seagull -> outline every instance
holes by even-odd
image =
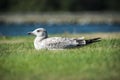
[[[31,32],[28,32],[28,34],[33,35],[37,36],[36,37],[34,40],[34,46],[36,50],[46,49],[50,50],[67,49],[79,47],[86,45],[91,43],[96,42],[100,40],[100,38],[95,38],[87,40],[84,39],[84,37],[77,38],[73,38],[59,37],[48,37],[47,30],[43,28],[38,28],[33,31]]]

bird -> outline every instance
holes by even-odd
[[[85,40],[84,37],[77,38],[73,38],[61,37],[48,37],[48,34],[46,29],[44,28],[38,28],[32,31],[33,32],[28,32],[29,35],[35,35],[36,37],[34,40],[34,46],[36,50],[46,49],[51,50],[55,50],[68,49],[75,48],[90,44],[96,42],[100,41],[101,38],[97,37],[99,38],[96,38]]]

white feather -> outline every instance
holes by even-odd
[[[36,35],[36,37],[34,41],[35,50],[36,48],[37,50],[44,49],[50,49],[54,50],[59,49],[63,49],[77,47],[79,45],[85,45],[86,44],[84,38],[85,37],[77,38],[78,39],[74,38],[68,38],[56,37],[52,37],[48,38],[47,35],[48,37],[47,32],[44,28],[39,28],[30,33]],[[80,42],[78,42],[79,39]]]

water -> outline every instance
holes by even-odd
[[[74,34],[81,33],[90,33],[105,32],[120,32],[120,25],[116,24],[117,25],[113,24],[115,25],[101,24],[88,24],[84,25],[76,24],[0,24],[0,35],[11,36],[26,36],[27,34],[27,32],[29,32],[37,28],[41,27],[46,28],[49,34],[61,34],[66,32]]]

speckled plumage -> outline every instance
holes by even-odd
[[[76,38],[78,39],[74,38],[68,38],[56,37],[52,37],[48,38],[47,31],[43,28],[39,28],[35,30],[34,31],[29,33],[30,34],[36,35],[36,37],[34,41],[35,50],[36,48],[37,50],[44,49],[53,49],[51,50],[58,49],[62,49],[73,48],[79,46],[87,44],[86,43],[84,39],[85,38]]]
[[[55,37],[50,37],[52,38],[48,38],[41,40],[43,41],[37,42],[41,44],[39,46],[41,47],[39,48],[53,49],[62,49],[75,47],[79,45],[80,45],[79,42],[78,43],[75,39],[69,38]],[[81,40],[81,45],[84,45],[85,44],[84,40]]]

